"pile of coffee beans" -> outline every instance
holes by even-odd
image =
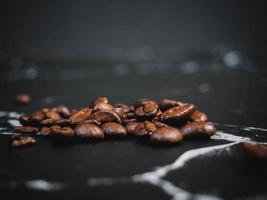
[[[164,99],[158,103],[149,99],[139,99],[133,105],[121,104],[111,104],[107,97],[98,97],[86,107],[79,109],[70,109],[63,105],[52,108],[44,108],[38,111],[20,117],[20,121],[23,126],[16,127],[15,131],[25,134],[33,134],[45,136],[57,136],[71,138],[78,138],[96,140],[102,140],[105,138],[133,136],[145,138],[154,143],[175,144],[182,142],[183,139],[194,138],[208,138],[216,133],[216,129],[212,124],[208,122],[208,118],[206,114],[198,110],[195,105],[170,99]],[[11,144],[14,146],[26,145],[35,143],[34,139],[30,137],[26,140],[26,135],[15,137]]]

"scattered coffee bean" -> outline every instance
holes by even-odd
[[[31,101],[31,96],[27,94],[18,94],[16,97],[16,102],[21,105],[25,105],[30,103]]]
[[[75,128],[75,132],[78,137],[92,139],[104,139],[104,134],[102,130],[97,126],[93,124],[87,123],[82,123],[80,124]]]
[[[92,109],[88,108],[84,108],[72,114],[69,118],[70,122],[73,124],[81,122],[86,120],[90,118],[92,111]]]
[[[161,110],[161,111],[165,111],[171,108],[183,105],[183,103],[175,100],[169,99],[163,99],[159,104],[159,106]]]
[[[11,146],[15,147],[24,146],[31,145],[36,143],[36,140],[33,138],[29,136],[16,136],[18,137],[14,137],[11,142]]]
[[[92,114],[91,117],[92,120],[95,120],[101,123],[102,124],[108,122],[116,122],[120,124],[121,124],[121,120],[119,116],[116,112],[112,111],[104,110],[99,110],[101,111],[97,111]]]
[[[172,144],[179,143],[182,141],[183,137],[182,133],[176,128],[170,127],[162,127],[158,129],[151,135],[151,140],[152,142],[163,143],[168,143]]]
[[[252,156],[264,159],[267,159],[267,145],[254,143],[252,142],[243,142],[243,147],[246,153],[247,153]]]
[[[185,138],[191,138],[197,137],[199,138],[204,137],[209,137],[215,134],[216,130],[216,128],[211,124],[207,122],[191,122],[187,124],[180,128],[180,130]]]
[[[15,126],[15,131],[16,131],[20,133],[34,133],[38,132],[39,129],[35,127],[29,126],[17,126],[16,128]]]
[[[127,132],[125,128],[120,124],[113,122],[108,122],[106,123],[101,126],[102,131],[103,129],[104,134],[112,136],[123,136],[127,135]]]
[[[197,110],[193,112],[190,117],[191,121],[198,122],[203,122],[208,121],[208,118],[206,114]]]

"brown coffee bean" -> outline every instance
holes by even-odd
[[[49,118],[47,119],[46,119],[40,122],[41,124],[41,125],[45,126],[49,126],[54,125],[54,124],[56,120]]]
[[[106,123],[107,122],[116,122],[120,124],[121,124],[121,120],[119,116],[116,112],[112,111],[104,110],[99,110],[101,111],[97,111],[92,114],[91,117],[92,120],[95,120],[101,123],[102,124]]]
[[[134,109],[136,109],[141,106],[145,105],[147,103],[152,101],[152,100],[145,98],[141,98],[143,99],[138,99],[134,104]],[[157,103],[153,101],[155,104]]]
[[[58,113],[52,109],[49,108],[45,113],[47,119],[48,118],[54,120],[54,121],[57,120],[61,119],[61,118],[59,114],[60,113]]]
[[[111,111],[114,110],[114,107],[110,104],[104,102],[100,102],[96,104],[93,109],[94,111],[101,110],[107,110]]]
[[[16,131],[20,133],[34,133],[38,132],[39,129],[35,127],[29,126],[17,126],[16,128],[15,126],[15,131]]]
[[[127,132],[125,128],[121,125],[117,123],[113,122],[108,122],[104,124],[101,127],[101,128],[105,134],[113,136],[123,136],[127,135]]]
[[[87,123],[80,123],[82,124],[78,124],[78,125],[75,129],[76,134],[77,136],[82,138],[97,139],[104,139],[104,134],[102,130],[100,128],[93,124]]]
[[[118,109],[122,110],[123,113],[127,113],[135,110],[134,109],[132,106],[125,104],[115,104],[115,109]]]
[[[143,122],[139,122],[132,133],[133,135],[138,136],[145,136],[149,135],[148,131],[147,131]]]
[[[137,108],[136,107],[135,114],[139,119],[146,119],[146,118],[150,119],[156,116],[157,116],[158,110],[159,112],[159,108],[158,106],[155,102],[151,101],[148,102]]]
[[[208,118],[206,114],[197,110],[193,112],[190,117],[190,120],[196,122],[201,122],[201,121],[203,122],[208,121]]]
[[[51,133],[50,128],[46,127],[42,127],[40,133],[40,135],[45,136],[52,134]]]
[[[170,127],[162,127],[158,129],[151,135],[151,141],[154,142],[163,143],[167,143],[171,144],[180,143],[182,141],[183,137],[182,133],[176,128]]]
[[[187,120],[195,110],[195,106],[192,104],[187,103],[180,106],[174,107],[162,113],[161,117],[160,115],[160,120],[164,122],[178,122],[183,120]]]
[[[136,122],[138,120],[134,119],[123,119],[122,122],[123,125],[125,125],[129,123],[130,122]]]
[[[30,117],[31,120],[38,121],[39,122],[45,119],[45,117],[46,117],[44,112],[40,111],[37,111],[33,113]]]
[[[165,111],[171,108],[183,105],[183,103],[172,99],[163,99],[159,104],[160,109],[163,111]]]
[[[54,135],[60,136],[73,137],[75,136],[75,133],[73,129],[69,127],[62,127],[56,126],[52,126],[50,129],[50,133]]]
[[[14,138],[13,138],[11,142],[11,146],[15,147],[24,146],[31,145],[36,143],[36,140],[33,138],[29,136],[18,136]]]
[[[21,105],[25,105],[30,103],[31,101],[31,96],[27,94],[18,94],[16,97],[16,102]]]
[[[90,119],[86,120],[80,123],[89,123],[93,124],[97,126],[100,126],[102,124],[100,122],[96,120],[95,120]]]
[[[243,149],[244,149],[246,153],[250,155],[258,158],[267,159],[267,145],[255,143],[256,142],[243,142]]]
[[[73,124],[81,122],[86,120],[90,118],[92,111],[92,109],[88,108],[84,108],[72,114],[69,118],[70,122]]]
[[[196,138],[194,137],[200,138],[204,138],[209,137],[215,134],[216,130],[216,128],[211,124],[207,122],[191,122],[181,127],[180,130],[185,138]]]
[[[132,122],[128,122],[125,126],[126,129],[129,134],[134,134],[136,126],[140,123],[136,121],[130,121]]]
[[[144,124],[144,126],[149,135],[150,135],[156,131],[157,129],[157,128],[154,123],[153,123],[149,121],[145,121]]]
[[[67,126],[68,127],[72,126],[72,125],[69,119],[60,119],[52,122],[53,125],[57,125],[62,127]]]
[[[64,105],[60,105],[56,107],[54,109],[52,109],[61,115],[61,117],[69,117],[71,114],[70,110]]]
[[[108,98],[104,97],[97,97],[96,99],[91,102],[90,107],[93,108],[94,108],[95,105],[102,102],[103,103],[104,103],[108,104],[109,102]]]
[[[153,121],[153,122],[157,128],[165,127],[169,127],[170,126],[166,124],[161,122],[155,121]]]

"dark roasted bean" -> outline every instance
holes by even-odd
[[[170,126],[166,124],[161,122],[155,121],[153,121],[153,122],[157,128],[165,127],[169,127]]]
[[[92,109],[88,108],[84,108],[72,114],[69,118],[70,122],[73,124],[81,122],[86,120],[90,118],[92,111]]]
[[[108,122],[104,124],[101,127],[101,128],[105,134],[113,136],[123,136],[127,135],[127,132],[125,128],[121,125],[117,123],[113,122]]]
[[[192,104],[188,104],[188,103],[180,106],[174,107],[162,113],[162,115],[160,117],[161,121],[166,122],[178,122],[182,120],[187,120],[195,110],[195,106]]]
[[[95,105],[101,102],[104,103],[109,103],[108,98],[104,97],[97,97],[96,99],[91,102],[90,107],[93,108],[94,108]]]
[[[180,106],[184,103],[175,100],[169,99],[163,99],[159,104],[160,109],[163,111],[165,111],[169,109],[175,107]]]
[[[197,110],[195,111],[191,114],[190,119],[192,121],[199,122],[203,121],[202,122],[208,121],[208,118],[206,114]]]
[[[99,110],[101,111],[97,111],[92,114],[91,117],[92,120],[95,120],[101,123],[102,124],[108,122],[116,122],[121,124],[121,120],[119,116],[116,112],[112,111],[104,110]]]
[[[31,101],[31,96],[27,94],[18,94],[16,97],[16,101],[18,104],[25,105],[30,103]]]
[[[68,137],[72,137],[75,136],[75,133],[73,129],[69,127],[62,127],[56,126],[52,126],[50,129],[50,133],[54,135],[64,136]]]
[[[134,119],[124,119],[122,120],[122,124],[125,125],[129,123],[130,122],[136,122],[137,120],[133,118]]]
[[[123,111],[121,112],[127,113],[135,110],[130,106],[126,104],[115,104],[115,109],[120,109]]]
[[[94,111],[101,110],[107,110],[111,111],[114,110],[114,107],[110,104],[104,102],[100,102],[96,104],[93,109]]]
[[[52,109],[48,109],[46,113],[45,111],[46,118],[53,119],[54,121],[57,120],[61,119],[60,115],[55,111]]]
[[[75,132],[77,136],[82,138],[97,139],[104,139],[104,134],[102,130],[100,128],[93,124],[87,123],[83,123],[79,124],[75,129]]]
[[[22,133],[34,133],[38,132],[39,129],[35,127],[29,126],[17,126],[16,128],[15,126],[15,131]]]
[[[13,138],[11,142],[11,146],[15,147],[24,146],[31,145],[36,143],[36,140],[33,138],[29,136],[18,136],[14,138]]]
[[[150,135],[156,131],[157,129],[157,128],[154,123],[153,123],[149,121],[145,121],[144,124],[144,126],[149,135]]]
[[[158,129],[151,135],[151,141],[153,142],[166,143],[173,144],[178,143],[182,141],[183,137],[182,133],[176,128],[170,127],[162,127]]]
[[[138,99],[134,104],[134,109],[136,109],[141,106],[142,106],[147,103],[152,101],[146,98],[141,98],[143,99]],[[155,101],[154,103],[156,103]]]
[[[252,156],[260,158],[267,159],[267,145],[255,143],[253,142],[243,142],[243,147],[246,153]]]
[[[133,121],[129,122],[125,125],[125,127],[126,129],[129,134],[134,134],[136,126],[140,123],[139,122]]]
[[[133,132],[132,133],[133,135],[138,136],[145,136],[149,135],[149,134],[145,127],[144,122],[139,122],[136,126]]]
[[[216,128],[211,124],[207,122],[191,122],[181,127],[180,130],[185,138],[198,137],[209,137],[215,134],[216,130]]]
[[[45,113],[41,111],[37,111],[33,113],[30,117],[30,119],[35,121],[39,121],[39,122],[45,119]]]
[[[148,101],[150,102],[147,102],[141,106],[137,108],[136,107],[135,114],[139,119],[141,118],[142,119],[149,119],[153,118],[158,115],[157,114],[159,110],[159,109],[158,105],[154,102],[152,101]]]
[[[50,128],[46,127],[42,127],[40,133],[40,135],[45,136],[52,134],[51,133]]]
[[[70,110],[65,106],[64,105],[60,105],[56,107],[54,109],[52,109],[61,115],[61,117],[69,117],[71,114]]]
[[[101,124],[99,121],[91,119],[87,119],[89,120],[86,120],[80,123],[89,123],[93,124],[97,126],[100,126]]]
[[[68,126],[68,127],[72,125],[69,119],[58,119],[60,120],[52,121],[54,122],[51,124],[56,125],[63,127],[64,126]]]

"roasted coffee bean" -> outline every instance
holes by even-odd
[[[136,126],[140,123],[136,121],[130,121],[132,122],[128,122],[125,126],[126,129],[129,134],[134,134],[135,132],[135,130]]]
[[[27,94],[18,94],[16,97],[16,102],[21,105],[25,105],[30,103],[31,101],[31,96]]]
[[[153,121],[153,122],[157,128],[165,127],[169,127],[170,126],[166,124],[161,122],[155,121]]]
[[[149,135],[149,134],[145,127],[144,122],[139,122],[136,126],[132,133],[133,135],[138,136],[145,136]]]
[[[92,114],[91,117],[92,120],[95,120],[101,123],[102,124],[106,123],[107,122],[116,122],[120,124],[121,124],[121,120],[119,116],[116,112],[112,111],[104,110],[99,110],[101,111],[97,111]]]
[[[159,112],[159,108],[158,106],[155,102],[151,101],[147,102],[141,106],[137,108],[136,107],[135,114],[139,119],[151,119],[156,116],[157,116],[158,110]]]
[[[93,108],[94,108],[95,105],[102,102],[103,103],[104,103],[108,104],[109,102],[108,98],[104,97],[97,97],[96,99],[91,102],[90,107]]]
[[[180,130],[185,138],[196,138],[194,137],[201,138],[206,138],[211,136],[215,134],[216,130],[216,128],[211,124],[207,122],[191,122],[181,127]]]
[[[110,104],[104,102],[100,102],[96,104],[93,109],[94,111],[101,110],[107,110],[111,111],[114,110],[114,107]]]
[[[152,101],[152,100],[145,98],[141,98],[143,99],[138,99],[134,104],[134,109],[136,109],[141,106],[145,105],[147,103]],[[157,103],[153,101],[155,104]]]
[[[183,105],[183,103],[172,99],[163,99],[159,104],[160,109],[163,111],[165,111],[171,108]]]
[[[162,127],[158,129],[151,135],[151,140],[152,142],[163,143],[167,143],[171,144],[180,143],[182,141],[183,137],[182,133],[176,128],[170,127]]]
[[[34,133],[38,132],[39,129],[35,127],[29,126],[17,126],[16,128],[15,126],[15,131],[16,131],[20,133]]]
[[[73,137],[75,136],[75,133],[73,129],[69,127],[62,127],[56,126],[52,126],[50,129],[50,133],[54,135],[60,136]]]
[[[128,112],[126,115],[127,119],[135,119],[136,117],[134,112]]]
[[[90,118],[92,111],[92,109],[88,108],[84,108],[72,114],[69,118],[70,122],[73,124],[81,122],[86,120]]]
[[[125,104],[115,104],[115,109],[119,109],[123,111],[121,112],[127,113],[135,110],[134,109],[132,106]]]
[[[95,120],[90,119],[86,120],[80,123],[89,123],[93,124],[97,126],[100,126],[102,124],[100,122],[96,120]]]
[[[196,122],[203,122],[208,121],[208,118],[206,114],[197,110],[193,112],[190,117],[190,120]]]
[[[45,136],[52,134],[51,133],[50,128],[46,127],[42,127],[40,133],[40,135]]]
[[[112,136],[123,136],[127,135],[127,132],[125,128],[121,125],[117,123],[113,122],[108,122],[104,124],[101,127],[102,131],[103,129],[104,134]]]
[[[156,125],[153,123],[149,121],[145,121],[144,124],[144,126],[149,135],[150,135],[156,131],[157,129]]]
[[[65,126],[69,127],[72,126],[72,125],[69,119],[60,119],[52,122],[53,125],[57,125],[62,127]]]
[[[52,109],[48,109],[46,113],[45,111],[46,118],[53,119],[53,120],[57,120],[61,119],[60,115],[58,113]]]
[[[15,147],[24,146],[31,145],[36,143],[36,140],[33,138],[29,136],[18,136],[14,138],[13,138],[11,142],[11,146]]]
[[[64,105],[60,105],[56,107],[54,109],[52,109],[61,115],[61,117],[69,117],[71,114],[70,110],[65,106]]]
[[[43,126],[50,126],[54,125],[54,124],[56,120],[49,118],[47,119],[46,119],[40,122]]]
[[[40,111],[37,111],[33,113],[30,117],[31,120],[38,121],[39,122],[45,119],[45,117],[46,117],[44,112]]]
[[[195,110],[195,106],[192,104],[187,103],[180,106],[174,107],[162,113],[162,115],[160,117],[161,121],[168,123],[169,122],[177,122],[185,120],[187,120]]]
[[[246,153],[250,155],[258,158],[267,159],[267,145],[255,143],[253,142],[243,142],[243,147]]]
[[[93,124],[87,123],[82,123],[80,124],[75,128],[75,132],[78,137],[92,139],[104,139],[104,134],[102,130],[100,128]]]
[[[125,125],[129,123],[130,122],[136,122],[137,120],[133,118],[134,119],[124,119],[122,120],[122,124]]]

